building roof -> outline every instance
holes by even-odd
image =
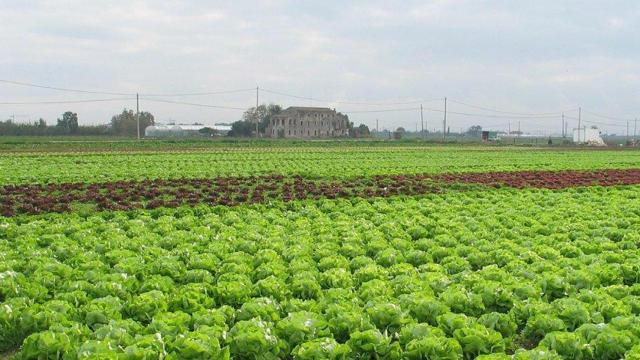
[[[285,111],[289,110],[300,111],[320,112],[333,112],[336,110],[325,107],[288,107]]]
[[[332,113],[336,113],[336,110],[334,109],[329,108],[325,107],[308,107],[292,106],[284,110],[280,113],[273,116],[286,116],[287,113],[298,112],[311,112]]]

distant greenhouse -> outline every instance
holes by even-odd
[[[231,129],[230,125],[219,124],[211,125],[152,125],[145,128],[145,137],[194,137],[203,136],[207,137],[216,136],[226,136]]]

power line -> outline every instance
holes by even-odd
[[[137,95],[134,93],[115,92],[107,91],[100,91],[77,89],[57,87],[37,84],[16,81],[0,79],[0,82],[10,84],[22,86],[46,89],[60,91],[78,93],[113,95],[132,96]],[[255,90],[251,88],[245,89],[238,89],[202,92],[180,93],[153,94],[143,94],[141,95],[152,97],[172,97],[195,96],[215,95],[222,94],[227,94],[245,92]]]
[[[302,96],[295,95],[273,90],[266,89],[264,88],[260,88],[262,91],[273,94],[304,100],[314,101],[324,103],[332,103],[348,105],[378,106],[401,105],[416,104],[424,102],[429,102],[438,101],[441,99],[422,99],[410,101],[398,102],[366,102],[346,101],[342,101],[336,100],[334,101]]]
[[[374,113],[391,112],[412,111],[418,111],[421,109],[419,108],[398,108],[394,109],[390,109],[370,110],[363,110],[345,111],[341,111],[346,114],[361,113]]]
[[[602,123],[600,122],[589,121],[583,119],[582,122],[589,124],[594,124],[603,126],[616,127],[622,128],[626,127],[626,125],[620,124]]]
[[[202,92],[154,94],[142,94],[145,100],[159,102],[201,107],[236,110],[245,110],[244,108],[167,100],[154,97],[175,97],[198,96],[239,93],[253,91],[253,87],[244,89],[238,89]],[[554,118],[561,113],[525,113],[506,111],[450,99],[449,101],[465,106],[504,115],[448,111],[448,113],[456,115],[492,118],[542,119],[547,118]],[[278,91],[262,88],[264,92],[303,100],[350,105],[377,106],[383,106],[417,104],[427,102],[439,101],[442,99],[422,99],[409,101],[389,102],[332,101],[296,95]],[[57,87],[10,80],[0,79],[1,83],[37,88],[76,93],[127,96],[135,97],[136,93],[131,93],[107,91],[99,91]],[[0,102],[0,105],[12,105],[67,104],[131,100],[127,98],[109,98],[105,99],[74,100],[19,102]],[[347,113],[373,113],[407,111],[416,111],[420,108],[406,108],[371,110],[363,110],[343,111]],[[614,121],[626,122],[633,119],[620,118],[601,114],[584,110],[585,112],[597,117]],[[594,122],[589,123],[602,124],[609,126],[623,126],[619,124],[609,124]],[[433,112],[441,112],[445,110],[424,108]],[[567,111],[575,111],[576,109],[564,110]]]
[[[501,124],[483,125],[483,128],[488,128],[486,129],[493,128],[505,128],[509,126],[509,123],[501,123]]]
[[[234,107],[227,106],[215,105],[196,103],[176,101],[169,100],[163,99],[154,99],[146,98],[142,97],[143,100],[154,102],[167,103],[173,104],[184,105],[199,107],[214,108],[218,109],[239,110],[246,110],[246,108]]]
[[[631,121],[634,119],[632,119],[621,118],[609,116],[596,113],[589,111],[583,109],[582,111],[591,115],[605,119],[617,121],[624,121],[622,122]]]
[[[594,121],[590,121],[582,119],[581,121],[585,123],[597,125],[615,127],[625,127],[626,125],[619,124],[605,123]],[[565,115],[565,119],[578,120],[578,118]]]
[[[0,82],[10,84],[28,87],[47,89],[61,91],[79,93],[95,94],[106,95],[129,96],[135,95],[135,93],[123,93],[117,92],[97,91],[85,90],[66,88],[55,87],[22,82],[8,80],[0,79]]]
[[[452,114],[464,116],[482,117],[491,118],[521,119],[547,119],[556,118],[559,114],[549,115],[540,115],[536,116],[530,115],[526,116],[522,115],[518,116],[514,115],[513,116],[505,115],[486,114],[478,113],[470,113],[458,112],[447,110],[447,114]],[[412,111],[418,111],[421,109],[418,107],[413,107],[409,108],[397,108],[391,109],[369,110],[363,110],[341,111],[346,114],[363,113],[370,113],[389,112]],[[436,112],[444,113],[444,110],[440,109],[428,108],[422,108],[425,110]]]
[[[471,104],[451,99],[447,99],[451,102],[461,105],[482,110],[498,113],[513,115],[520,116],[549,116],[553,115],[555,116],[564,112],[574,111],[577,109],[572,109],[555,112],[539,113],[524,113],[505,111]]]
[[[115,101],[134,100],[131,98],[110,98],[106,99],[95,99],[79,100],[57,101],[45,101],[23,102],[0,102],[0,105],[36,105],[59,104],[70,104],[81,103],[104,102]]]
[[[226,90],[216,91],[204,92],[182,93],[155,94],[147,94],[141,93],[142,96],[151,97],[177,97],[198,96],[215,95],[224,94],[228,94],[246,92],[251,92],[255,91],[255,88],[246,88],[244,89]]]
[[[515,115],[510,116],[508,115],[480,114],[482,113],[471,113],[457,112],[448,110],[447,113],[452,114],[464,116],[471,116],[478,117],[495,118],[528,119],[533,119],[556,118],[558,114],[552,115],[526,116],[522,115],[517,116]],[[444,112],[444,110],[440,109],[427,108],[425,109],[434,112]]]

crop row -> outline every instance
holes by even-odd
[[[432,177],[434,181],[449,183],[468,183],[481,184],[491,186],[506,186],[518,188],[526,188],[531,187],[536,188],[559,189],[581,186],[592,186],[596,185],[600,186],[631,185],[640,183],[640,169],[629,169],[621,170],[610,169],[606,170],[580,171],[529,171],[507,172],[468,173],[448,174],[444,174]]]
[[[640,151],[632,150],[583,150],[577,151],[502,148],[382,147],[282,147],[269,148],[243,148],[225,147],[209,150],[169,153],[155,152],[138,154],[132,153],[64,154],[39,154],[25,155],[7,154],[0,157],[0,185],[15,184],[84,182],[96,183],[125,180],[166,179],[193,178],[198,179],[234,176],[255,176],[275,174],[286,176],[300,175],[308,179],[347,179],[380,175],[457,173],[466,172],[545,170],[586,170],[624,168],[640,168]]]
[[[70,214],[0,219],[0,351],[16,350],[18,359],[78,358],[83,359],[424,359],[519,359],[601,359],[638,358],[640,347],[640,187],[596,187],[589,190],[569,189],[560,191],[508,190],[439,193],[420,198],[342,199],[249,206],[160,209],[130,213]]]
[[[560,189],[569,187],[598,185],[603,186],[639,184],[640,180],[640,169],[621,170],[573,171],[552,172],[548,171],[471,173],[467,174],[419,175],[381,175],[368,178],[361,177],[349,180],[312,180],[299,177],[285,177],[280,175],[241,177],[220,177],[213,179],[197,179],[122,181],[90,184],[80,183],[13,185],[0,187],[0,215],[9,216],[20,214],[37,214],[55,212],[68,212],[81,205],[89,205],[99,210],[117,210],[152,209],[160,207],[173,208],[184,205],[195,206],[201,204],[229,206],[250,203],[262,203],[279,200],[285,201],[329,198],[327,199],[358,197],[366,198],[402,195],[408,196],[439,192],[453,188],[460,188],[459,184],[475,184],[494,187],[505,186],[518,188],[533,187],[537,188]]]

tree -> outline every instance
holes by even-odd
[[[217,133],[218,132],[214,129],[209,127],[205,127],[201,129],[200,128],[199,133],[205,136],[212,137],[216,135]]]
[[[482,132],[482,126],[478,125],[474,125],[470,127],[469,127],[467,131],[467,134],[474,137],[478,137],[481,136]]]
[[[68,111],[63,114],[61,120],[59,117],[57,120],[57,127],[63,128],[65,133],[74,134],[78,131],[78,118],[77,114],[70,111]]]
[[[36,127],[42,129],[46,129],[47,125],[45,120],[42,118],[40,118],[35,124]]]
[[[363,124],[361,124],[356,128],[354,128],[350,129],[349,133],[351,137],[358,138],[370,137],[370,130],[367,125]]]
[[[111,122],[112,132],[118,135],[136,136],[138,132],[136,126],[137,122],[136,117],[136,113],[132,110],[123,109],[122,113],[112,117]],[[151,113],[143,111],[139,113],[140,133],[143,134],[146,127],[154,125],[155,121],[154,117]]]
[[[250,137],[256,131],[256,121],[258,121],[258,132],[264,134],[267,127],[272,117],[278,114],[282,111],[282,106],[275,104],[268,104],[270,105],[261,104],[257,108],[253,107],[244,112],[241,120],[232,123],[232,128],[228,135],[232,137]]]
[[[228,134],[228,136],[233,137],[250,137],[252,133],[255,129],[255,124],[248,121],[240,120],[235,122],[231,124],[231,129]]]
[[[275,104],[271,104],[267,105],[263,104],[257,107],[257,109],[253,107],[244,112],[242,117],[242,121],[247,122],[253,124],[253,128],[255,132],[255,124],[257,120],[259,122],[258,126],[258,130],[260,133],[264,133],[270,121],[273,116],[279,114],[282,110],[282,106]]]

